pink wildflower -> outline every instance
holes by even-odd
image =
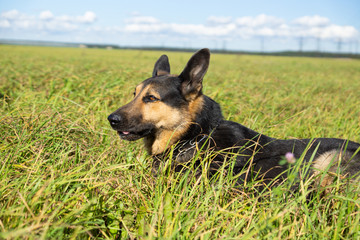
[[[289,152],[288,151],[285,155],[285,157],[288,163],[293,164],[296,162],[296,159],[293,153]]]

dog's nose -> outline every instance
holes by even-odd
[[[121,116],[120,116],[116,114],[113,113],[108,116],[108,121],[109,121],[111,126],[114,127],[122,121],[122,120]]]

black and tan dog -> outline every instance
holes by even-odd
[[[193,55],[180,75],[171,75],[169,62],[166,55],[161,56],[155,64],[151,78],[145,80],[136,87],[133,100],[110,115],[108,119],[113,129],[117,131],[121,139],[132,141],[143,138],[147,152],[153,156],[156,168],[160,160],[167,160],[169,149],[173,150],[173,162],[177,166],[192,162],[194,155],[203,149],[212,150],[219,153],[213,159],[211,166],[214,170],[219,168],[224,160],[226,153],[237,154],[234,166],[234,172],[236,173],[245,168],[251,169],[256,176],[266,179],[272,179],[285,172],[288,166],[278,164],[287,153],[299,159],[303,153],[305,162],[313,159],[311,174],[315,175],[323,171],[336,172],[340,169],[342,175],[352,176],[360,171],[360,144],[342,139],[328,138],[289,140],[280,140],[263,135],[237,123],[225,120],[222,115],[220,107],[216,102],[202,93],[202,82],[209,65],[210,53],[208,49],[201,49]],[[332,180],[331,173],[321,181],[323,185]],[[246,174],[241,180],[249,180],[251,174]]]

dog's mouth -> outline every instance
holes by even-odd
[[[151,129],[144,129],[146,130],[138,131],[139,132],[131,131],[117,131],[121,139],[130,141],[134,141],[142,138],[150,134],[151,133]]]

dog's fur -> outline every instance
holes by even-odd
[[[210,53],[208,49],[202,49],[195,53],[190,59],[180,75],[171,75],[169,62],[166,55],[161,56],[155,64],[151,78],[145,80],[136,87],[133,100],[112,113],[108,118],[112,128],[116,130],[122,139],[133,141],[143,137],[146,149],[154,158],[154,167],[158,167],[160,161],[165,159],[172,148],[173,162],[179,165],[191,162],[195,154],[202,149],[211,149],[218,153],[211,164],[211,169],[217,169],[222,165],[226,154],[236,154],[236,161],[234,165],[234,172],[236,173],[245,168],[251,169],[253,174],[247,174],[239,179],[248,180],[254,175],[270,180],[285,172],[289,164],[278,164],[284,158],[285,154],[291,152],[297,160],[304,152],[304,161],[314,159],[311,172],[315,176],[324,171],[335,172],[341,169],[340,174],[351,176],[357,174],[360,169],[360,144],[346,140],[331,138],[280,140],[263,135],[237,123],[225,120],[222,115],[220,107],[216,102],[202,93],[202,82],[209,65]],[[318,184],[323,185],[333,181],[333,175],[329,174]]]

